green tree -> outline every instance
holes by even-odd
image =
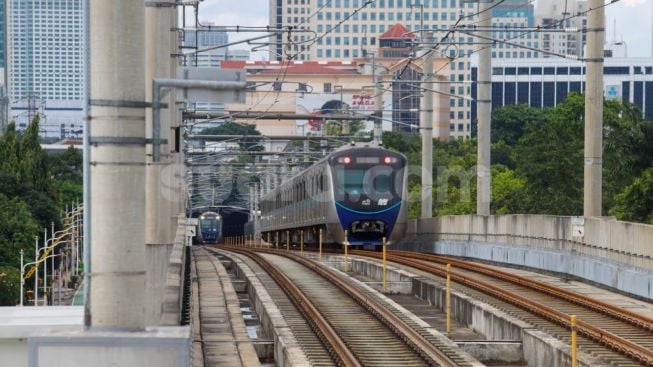
[[[651,122],[643,120],[641,112],[633,105],[623,103],[619,101],[606,101],[604,111],[604,164],[603,175],[604,179],[603,192],[603,206],[604,212],[608,212],[615,204],[615,196],[626,186],[632,183],[635,177],[639,176],[642,170],[652,166],[653,158],[651,151],[651,136],[646,136]]]
[[[216,127],[204,129],[201,133],[203,135],[234,135],[247,137],[248,136],[260,136],[261,134],[256,128],[256,126],[252,124],[247,124],[228,122]],[[259,144],[260,140],[252,140],[242,139],[239,143],[242,150],[255,151],[262,151],[263,147]]]
[[[67,204],[69,207],[73,202],[82,201],[83,193],[83,185],[67,180],[62,181],[58,180],[53,183],[53,188],[58,194],[59,201],[58,202],[59,208],[65,208]]]
[[[406,154],[408,150],[409,145],[407,141],[402,134],[395,132],[384,132],[382,136],[382,145],[387,149]]]
[[[631,185],[624,187],[622,191],[615,196],[615,206],[610,210],[610,214],[615,216],[621,220],[648,223],[653,225],[653,168],[648,168],[642,172],[640,176],[635,179]]]
[[[0,306],[14,306],[19,303],[20,291],[20,270],[14,267],[6,266],[0,266]]]
[[[509,105],[500,107],[492,111],[492,118],[491,141],[495,143],[502,141],[509,146],[515,146],[520,139],[527,133],[527,126],[531,124],[539,124],[544,123],[544,110],[540,109],[531,108],[527,105],[522,104],[518,105]]]
[[[330,120],[326,122],[326,128],[325,132],[326,136],[340,136],[345,135],[343,132],[343,124],[348,124],[349,130],[349,135],[355,135],[361,131],[364,127],[364,123],[359,120],[343,121],[338,121]]]
[[[19,138],[15,127],[15,123],[11,122],[8,126],[4,134],[0,136],[0,172],[9,175],[18,176],[20,168],[19,164],[21,159],[20,144]]]
[[[47,162],[51,172],[51,176],[54,180],[61,181],[68,181],[81,185],[83,182],[83,156],[81,150],[77,149],[72,146],[70,146],[65,152],[57,154],[52,154],[47,156]]]
[[[527,180],[527,201],[524,208],[526,212],[531,213],[562,215],[577,215],[582,213],[583,163],[583,142],[582,137],[583,131],[584,101],[580,95],[572,94],[555,109],[546,110],[546,122],[532,122],[527,125],[527,132],[519,141],[515,149],[513,159],[516,163],[516,172],[518,176]]]
[[[493,165],[492,170],[492,186],[491,190],[492,196],[491,211],[494,214],[524,213],[524,204],[527,200],[527,180],[523,178],[518,177],[515,172],[504,166],[498,165]]]
[[[39,140],[39,134],[40,118],[38,113],[28,126],[23,137],[21,148],[21,170],[18,177],[28,182],[35,190],[46,193],[51,194],[50,187],[50,177],[48,168],[46,155],[41,148]]]
[[[39,226],[33,218],[26,203],[17,198],[9,198],[3,194],[0,194],[0,265],[18,267],[20,262],[20,249],[24,250],[27,261],[33,261],[34,245],[34,237],[39,235],[41,231]]]

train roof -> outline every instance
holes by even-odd
[[[314,163],[305,169],[294,175],[289,179],[284,181],[283,183],[273,190],[265,194],[261,199],[265,198],[276,192],[277,188],[287,185],[292,182],[299,177],[305,174],[306,172],[314,167],[324,163],[334,154],[339,153],[350,150],[367,149],[376,149],[385,151],[389,151],[393,153],[399,154],[403,156],[403,154],[398,152],[391,151],[379,145],[372,145],[368,143],[358,143],[354,144],[344,145],[333,151],[318,161]]]

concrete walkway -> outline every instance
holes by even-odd
[[[193,247],[193,254],[193,355],[193,366],[261,366],[252,342],[248,336],[237,296],[226,270],[219,259],[211,255],[203,248]]]

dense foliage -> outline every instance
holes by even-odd
[[[61,229],[61,213],[66,204],[70,205],[74,200],[80,200],[82,191],[82,153],[72,148],[62,154],[48,155],[42,150],[39,140],[39,120],[38,115],[30,124],[22,136],[16,131],[15,124],[10,124],[5,132],[0,138],[0,305],[14,305],[18,297],[20,270],[20,249],[24,250],[26,263],[34,260],[34,238],[38,236],[43,238],[43,228],[51,229],[51,223],[55,223],[55,230]]]
[[[497,214],[512,213],[531,213],[561,215],[583,215],[584,97],[572,94],[555,108],[537,109],[522,105],[501,107],[495,110],[492,117],[492,212]],[[653,224],[653,136],[653,122],[643,120],[641,111],[632,105],[614,101],[606,101],[604,107],[604,134],[603,215],[614,215],[619,219]],[[434,215],[471,214],[476,212],[476,140],[434,142]],[[421,139],[417,137],[385,132],[383,142],[386,147],[406,154],[412,167],[409,179],[410,217],[417,218],[420,212],[420,189]]]

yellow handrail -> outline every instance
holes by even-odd
[[[53,243],[50,246],[46,247],[44,253],[40,257],[25,275],[23,279],[27,279],[31,277],[36,271],[41,262],[43,262],[51,252],[53,248],[62,242],[63,237],[71,234],[69,233],[64,233],[58,237],[54,239]],[[72,228],[72,226],[68,226],[62,231],[66,231]]]

